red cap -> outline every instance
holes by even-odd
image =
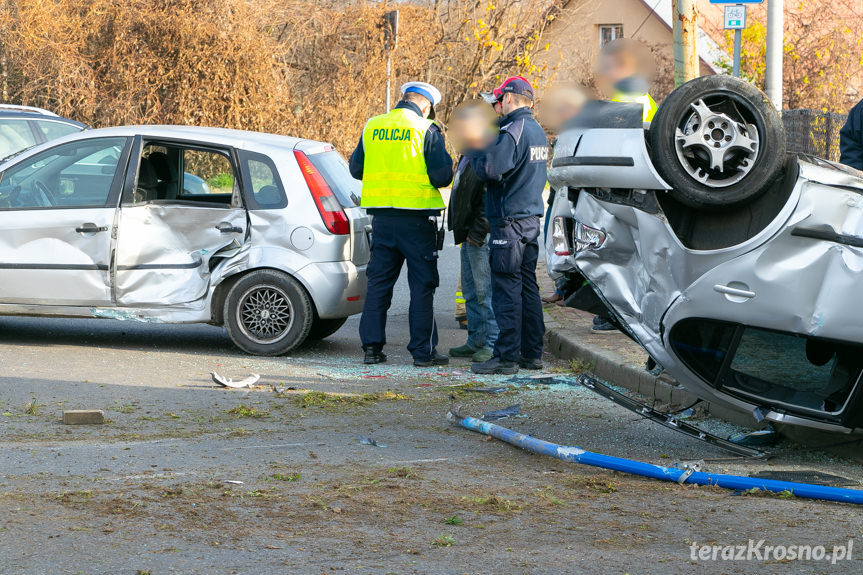
[[[498,100],[502,99],[504,92],[505,87],[512,82],[517,80],[526,83],[530,86],[530,82],[525,78],[521,76],[514,76],[508,78],[498,87],[493,90],[493,94]]]

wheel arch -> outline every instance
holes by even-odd
[[[224,277],[216,286],[214,290],[210,305],[212,321],[213,325],[224,326],[224,305],[231,288],[242,278],[256,271],[272,271],[284,274],[298,282],[308,296],[312,306],[314,317],[318,317],[317,305],[312,291],[307,283],[300,274],[292,273],[283,269],[273,266],[258,266],[260,267],[246,268]]]

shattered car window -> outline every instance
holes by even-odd
[[[686,365],[710,384],[732,393],[775,405],[788,405],[833,415],[842,411],[863,370],[863,346],[778,332],[705,319],[687,319],[675,325],[671,332],[671,345],[675,352]]]
[[[745,328],[724,385],[742,392],[782,403],[798,405],[819,411],[836,412],[841,410],[860,374],[861,361],[859,347],[849,345],[750,328]]]

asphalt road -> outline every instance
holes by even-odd
[[[202,326],[163,326],[102,320],[0,319],[0,574],[81,574],[438,573],[730,573],[785,573],[790,565],[781,561],[693,561],[691,544],[736,544],[763,539],[769,544],[838,546],[863,533],[863,518],[856,507],[787,498],[740,496],[725,491],[657,483],[532,455],[448,424],[444,416],[451,405],[461,405],[464,413],[479,414],[519,403],[521,415],[502,424],[555,442],[665,465],[704,457],[709,471],[745,474],[765,469],[815,469],[853,478],[863,477],[860,466],[818,453],[800,452],[768,462],[710,461],[728,455],[637,417],[567,382],[566,366],[547,357],[549,381],[535,384],[502,376],[473,377],[466,362],[435,369],[415,369],[406,350],[408,293],[404,277],[398,284],[390,317],[388,365],[363,366],[354,317],[330,340],[307,345],[285,358],[255,358],[238,353],[221,328]],[[450,244],[440,256],[441,286],[436,299],[442,351],[464,341],[452,318],[458,265],[457,249]],[[64,426],[58,421],[62,409],[103,408],[109,421],[103,426]],[[798,573],[860,573],[857,555],[851,562],[797,562],[791,567]],[[239,379],[251,372],[261,374],[261,386],[251,391],[212,387],[210,371]],[[504,387],[499,395],[471,391]]]

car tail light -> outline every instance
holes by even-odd
[[[585,225],[580,222],[576,221],[574,226],[573,237],[576,252],[600,249],[603,245],[607,236],[604,231]]]
[[[562,216],[558,216],[553,219],[552,226],[552,236],[554,252],[556,256],[566,256],[570,255],[570,249],[567,241],[566,226],[565,218]]]
[[[308,158],[304,152],[296,150],[294,154],[325,225],[330,232],[337,235],[346,235],[350,233],[350,223],[340,203],[322,176]]]

